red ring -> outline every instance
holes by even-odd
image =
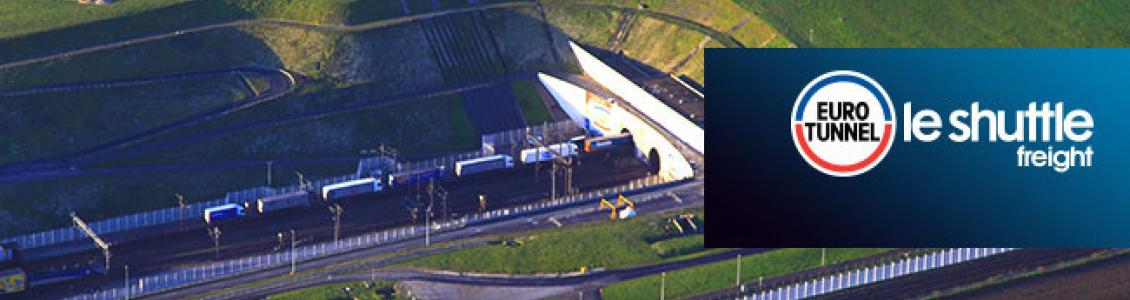
[[[834,164],[822,159],[811,150],[803,135],[802,124],[795,124],[795,130],[796,136],[801,137],[797,139],[805,155],[819,166],[828,170],[839,173],[847,173],[859,170],[871,164],[877,160],[882,153],[889,141],[892,129],[892,124],[888,123],[884,127],[884,134],[877,149],[862,161],[848,165],[844,165]]]

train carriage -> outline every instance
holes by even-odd
[[[292,208],[310,206],[309,195],[305,190],[291,193],[271,196],[261,198],[256,201],[256,209],[258,213],[263,214],[270,212]]]
[[[210,224],[237,219],[246,215],[244,207],[237,204],[227,204],[218,206],[206,208],[204,211],[204,219],[206,223]]]
[[[429,180],[435,180],[442,179],[447,168],[441,166],[437,167],[396,173],[388,175],[388,187],[393,188],[407,186],[418,183],[423,183]]]
[[[567,142],[565,143],[554,144],[546,147],[541,147],[522,150],[520,154],[522,163],[525,164],[530,164],[539,162],[552,160],[554,157],[554,152],[560,155],[568,157],[572,157],[578,155],[578,146],[573,143]]]
[[[511,156],[502,154],[488,156],[467,160],[455,162],[455,174],[460,177],[503,169],[514,168],[514,161]]]
[[[379,181],[373,178],[364,178],[323,186],[321,192],[322,199],[326,201],[334,201],[353,196],[369,193],[381,192],[382,187]]]
[[[598,137],[584,140],[583,147],[585,153],[608,152],[614,152],[629,149],[634,146],[632,136],[629,134],[621,134],[618,135]]]
[[[14,242],[10,242],[8,243],[4,243],[0,244],[0,266],[16,260],[16,248],[18,244]]]

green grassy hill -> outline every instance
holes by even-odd
[[[751,14],[724,0],[696,2],[692,9],[681,9],[677,2],[652,3],[652,12],[632,12],[636,3],[626,0],[609,5],[558,1],[547,2],[543,13],[530,1],[506,7],[400,23],[370,22],[470,6],[467,1],[406,0],[403,8],[399,1],[323,0],[120,0],[104,6],[82,5],[68,1],[9,0],[0,3],[0,64],[162,33],[255,18],[276,18],[314,24],[347,25],[368,24],[364,29],[319,28],[274,24],[225,26],[31,64],[0,69],[0,90],[59,84],[121,79],[248,66],[284,68],[299,77],[300,83],[292,94],[145,141],[160,143],[258,121],[271,120],[354,102],[439,88],[521,71],[578,71],[570,61],[566,40],[575,39],[599,47],[607,47],[626,13],[641,14],[621,44],[629,57],[702,82],[702,51],[695,50],[707,37],[700,28],[689,28],[686,19],[723,32],[735,28],[734,37],[742,43],[769,40],[774,34]],[[150,164],[347,157],[383,144],[399,148],[406,153],[428,153],[476,149],[478,140],[456,95],[421,98],[253,130],[240,131],[150,153],[78,166],[83,168],[124,167]],[[250,93],[231,89],[243,85],[242,78],[232,76],[194,82],[173,82],[122,89],[94,90],[12,97],[0,103],[0,110],[30,112],[0,115],[0,121],[20,130],[5,130],[0,164],[67,153],[209,108],[246,99]],[[131,176],[75,177],[0,187],[0,224],[25,224],[18,229],[0,226],[0,236],[66,225],[62,214],[73,210],[95,219],[171,205],[168,201],[173,193],[185,194],[191,202],[223,196],[223,192],[263,185],[262,167],[217,171],[193,170],[174,175],[150,174],[145,181]],[[511,83],[529,122],[541,122],[549,118],[533,84],[522,81]],[[300,168],[310,176],[346,173],[352,169],[346,165]],[[276,169],[275,185],[293,184],[293,169]],[[707,48],[723,45],[717,41],[707,41]],[[479,6],[505,1],[479,1]]]
[[[1039,1],[1017,0],[993,1],[941,1],[921,0],[899,1],[883,0],[871,1],[772,1],[734,0],[739,4],[757,13],[799,45],[810,47],[1124,47],[1130,44],[1130,28],[1124,18],[1130,11],[1130,2],[1115,0],[1085,1]]]

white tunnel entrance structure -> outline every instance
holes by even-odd
[[[578,126],[584,128],[597,135],[631,132],[637,150],[643,159],[658,168],[657,175],[667,180],[679,180],[695,176],[695,171],[686,157],[658,130],[645,121],[620,106],[618,102],[609,100],[570,82],[545,74],[538,74],[538,78],[563,109]],[[699,127],[697,140],[701,143],[703,138]],[[664,104],[648,94],[649,97],[660,105]],[[667,120],[658,119],[660,124]],[[675,113],[675,117],[682,118],[682,116]]]

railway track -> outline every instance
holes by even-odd
[[[91,277],[80,282],[72,282],[41,289],[33,289],[21,296],[30,299],[51,298],[113,284],[122,278],[122,265],[129,265],[132,273],[138,275],[213,261],[213,244],[200,222],[184,224],[186,231],[134,241],[115,243],[111,272],[104,276]],[[329,211],[319,206],[278,215],[268,215],[261,218],[221,226],[222,232],[219,260],[254,254],[270,253],[278,244],[276,233],[295,229],[301,243],[316,243],[333,240],[333,227]],[[449,211],[459,214],[474,212],[478,206],[477,194],[485,192],[489,196],[488,209],[510,207],[547,198],[548,174],[534,174],[533,168],[525,168],[496,176],[485,176],[443,184],[449,192]],[[398,192],[375,194],[349,200],[343,203],[342,237],[413,223],[409,219],[403,198],[411,193],[403,190]],[[635,161],[635,165],[626,165],[622,162],[608,162],[588,161],[575,168],[576,185],[583,191],[615,186],[646,175],[646,166],[632,157],[623,159]],[[100,252],[90,251],[45,261],[31,262],[24,266],[31,274],[61,263],[100,258]]]

